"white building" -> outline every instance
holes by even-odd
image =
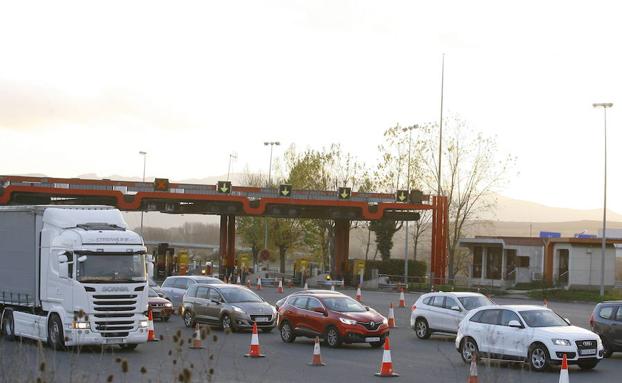
[[[460,239],[460,245],[469,249],[472,255],[472,262],[469,276],[471,284],[488,286],[511,287],[519,283],[542,281],[555,286],[572,287],[600,287],[601,271],[601,238],[540,238],[518,237],[482,237]],[[608,239],[605,258],[605,286],[615,286],[616,251],[621,252],[622,248],[618,247],[622,240],[614,240]]]

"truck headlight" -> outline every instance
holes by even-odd
[[[349,325],[355,325],[357,323],[356,320],[349,319],[340,317],[339,320],[343,323]]]
[[[172,303],[168,302],[170,303],[165,303],[164,306],[168,308],[172,308],[173,304],[172,306]]]
[[[90,323],[88,322],[83,322],[75,321],[73,322],[72,323],[72,327],[75,329],[89,329],[90,327]]]
[[[569,340],[565,339],[552,339],[553,344],[560,346],[570,346],[571,344]]]
[[[149,326],[149,321],[147,320],[141,320],[139,324],[141,326],[139,327],[145,328]]]

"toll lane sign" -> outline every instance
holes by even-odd
[[[283,184],[279,186],[279,196],[284,197],[291,197],[292,190],[292,186],[287,184]]]
[[[229,194],[231,191],[231,182],[229,181],[218,181],[217,187],[217,191],[220,193],[225,193]]]
[[[396,194],[396,201],[399,202],[407,202],[408,198],[408,191],[406,190],[398,190]]]
[[[350,199],[351,195],[351,188],[349,187],[339,187],[338,194],[338,198],[344,200],[346,199]]]

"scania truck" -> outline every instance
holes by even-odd
[[[139,344],[148,341],[148,268],[146,249],[141,236],[129,230],[119,210],[106,206],[41,205],[37,206],[0,206],[0,319],[2,336],[9,341],[22,337],[41,340],[58,351],[71,346],[117,344],[126,349],[134,349]]]

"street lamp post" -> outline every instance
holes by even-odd
[[[268,182],[268,186],[270,186],[271,182],[271,170],[272,162],[273,148],[275,145],[278,146],[280,145],[280,142],[276,141],[271,141],[273,142],[264,142],[265,147],[266,146],[270,146],[270,158],[269,165]],[[268,247],[268,231],[267,218],[264,218],[264,225],[265,229],[264,236],[264,248],[267,249]]]
[[[600,292],[600,297],[604,296],[605,263],[606,247],[606,220],[607,198],[607,121],[606,116],[607,108],[610,108],[614,105],[611,103],[594,103],[593,106],[595,108],[602,107],[604,114],[604,189],[603,212],[603,228],[601,246],[601,269]]]
[[[230,172],[232,159],[237,159],[237,155],[236,153],[233,153],[229,154],[228,172],[227,173],[227,181],[229,181],[230,176]]]
[[[139,151],[139,155],[142,155],[143,157],[143,170],[142,181],[144,184],[145,180],[146,164],[147,152],[143,151]],[[141,236],[143,236],[143,228],[144,212],[141,206]]]
[[[408,148],[408,152],[407,175],[406,186],[407,192],[410,196],[410,174],[411,152],[412,130],[417,129],[419,125],[413,125],[413,126],[402,128],[404,132],[408,131],[409,135]],[[405,222],[405,239],[404,262],[404,284],[408,284],[408,254],[409,232],[409,222],[407,219]]]

